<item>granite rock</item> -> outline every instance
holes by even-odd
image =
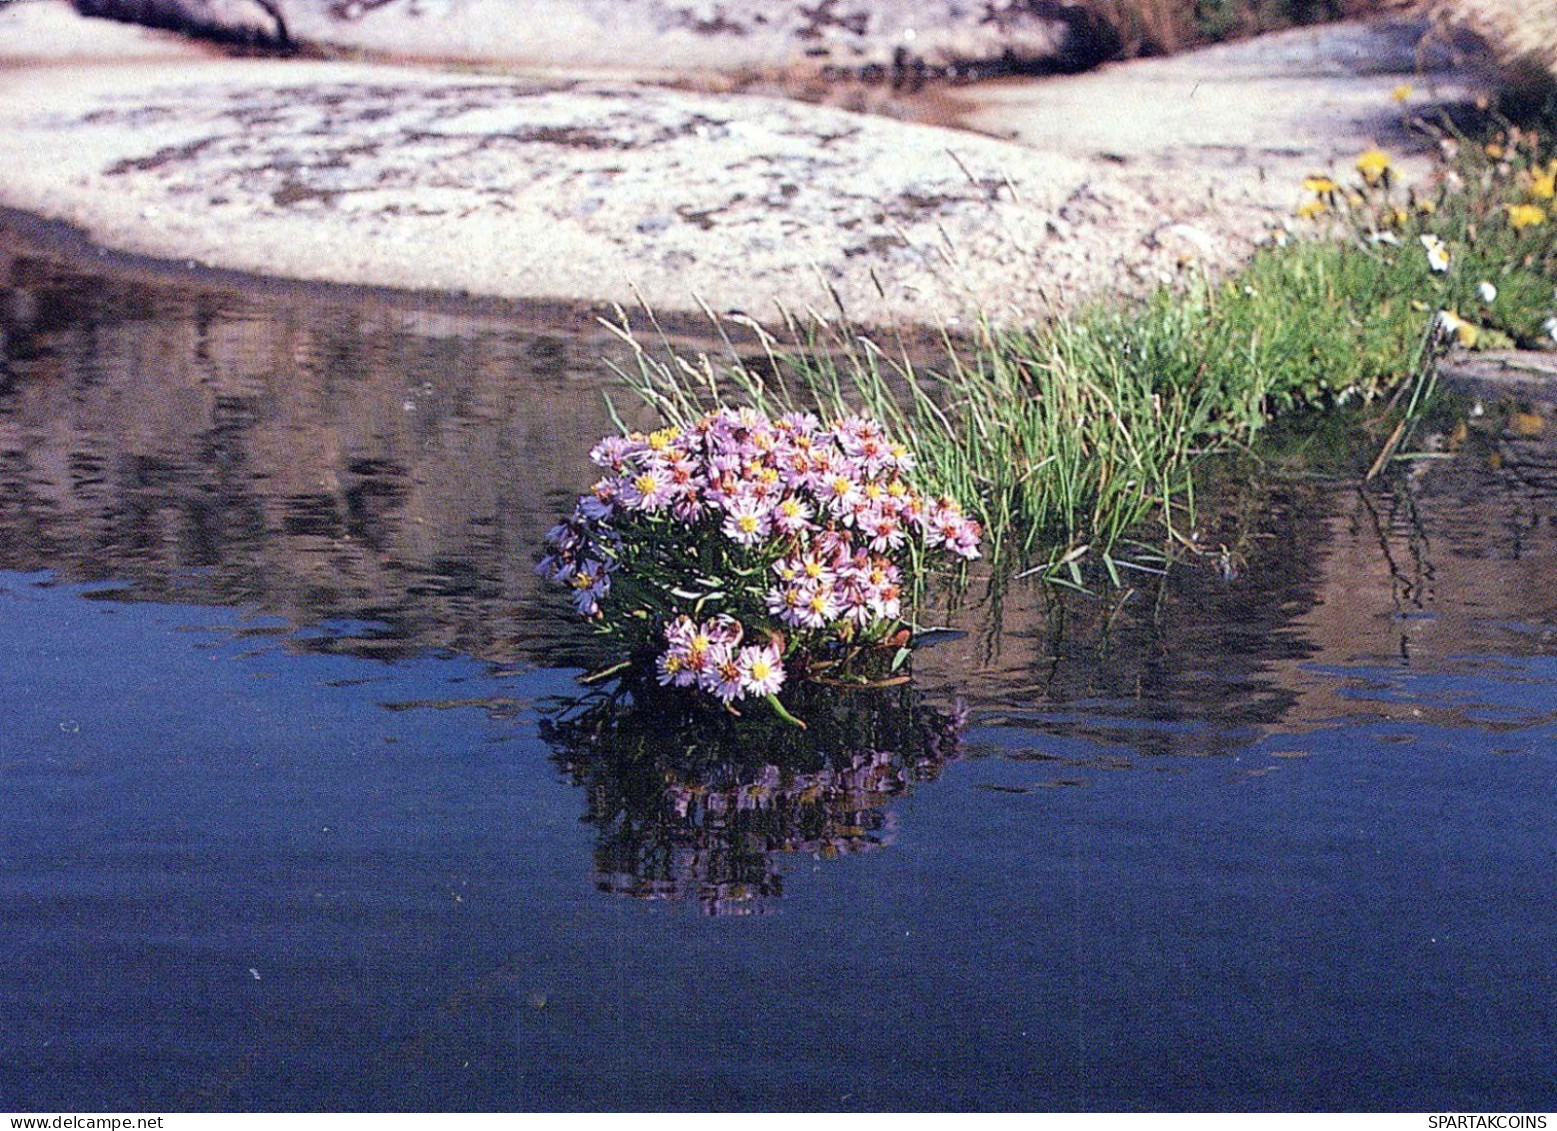
[[[637,0],[75,0],[82,13],[163,26],[180,26],[193,33],[280,46],[296,43],[382,52],[400,57],[597,67],[769,70],[806,67],[907,76],[955,70],[1077,70],[1094,64],[1118,48],[1106,26],[1085,7],[1056,0]]]

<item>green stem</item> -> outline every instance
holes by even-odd
[[[628,659],[579,677],[579,682],[586,685],[590,685],[603,681],[621,673],[632,666],[632,660]]]
[[[780,719],[803,730],[807,728],[807,724],[802,720],[791,714],[782,704],[775,693],[770,693],[765,697],[768,703]]]

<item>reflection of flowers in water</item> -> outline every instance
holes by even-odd
[[[907,686],[826,694],[821,688],[805,707],[811,728],[800,732],[769,717],[748,719],[687,708],[685,701],[644,688],[637,702],[626,696],[601,696],[567,704],[541,723],[557,761],[588,794],[585,821],[597,830],[595,861],[599,889],[646,899],[697,900],[705,914],[748,914],[783,894],[782,856],[800,853],[823,859],[864,852],[891,842],[895,819],[884,807],[919,781],[933,780],[956,751],[961,718],[928,707]]]

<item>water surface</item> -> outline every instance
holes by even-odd
[[[581,318],[322,291],[266,291],[124,269],[89,270],[8,235],[0,260],[0,692],[0,1108],[21,1110],[760,1109],[1550,1109],[1557,1104],[1557,841],[1550,815],[1557,796],[1557,467],[1546,431],[1487,399],[1460,454],[1366,493],[1347,483],[1238,483],[1201,518],[1206,557],[1123,598],[1011,593],[997,647],[973,610],[969,636],[924,655],[915,692],[889,705],[852,704],[821,748],[769,743],[676,761],[671,727],[579,717],[568,626],[529,568],[543,530],[589,480],[581,452],[604,430],[613,340]]]

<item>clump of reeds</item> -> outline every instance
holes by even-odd
[[[1277,415],[1355,406],[1381,443],[1369,477],[1392,458],[1427,399],[1438,355],[1447,348],[1557,345],[1557,221],[1551,194],[1557,159],[1539,134],[1509,130],[1483,143],[1445,137],[1446,164],[1434,189],[1407,191],[1395,183],[1388,155],[1369,150],[1346,175],[1314,174],[1297,213],[1315,225],[1309,236],[1283,229],[1240,271],[1220,282],[1203,278],[1129,307],[1098,307],[1014,331],[984,325],[969,339],[944,338],[929,362],[899,343],[886,346],[838,317],[789,318],[778,337],[743,319],[757,346],[716,360],[643,345],[624,317],[616,331],[636,349],[637,366],[621,376],[669,422],[684,422],[713,407],[747,404],[768,413],[808,407],[834,416],[861,409],[887,425],[919,457],[921,490],[961,498],[983,526],[988,557],[997,571],[1016,567],[1079,583],[1083,565],[1097,563],[1117,584],[1121,566],[1153,568],[1192,515],[1196,466],[1206,455],[1251,445]]]

